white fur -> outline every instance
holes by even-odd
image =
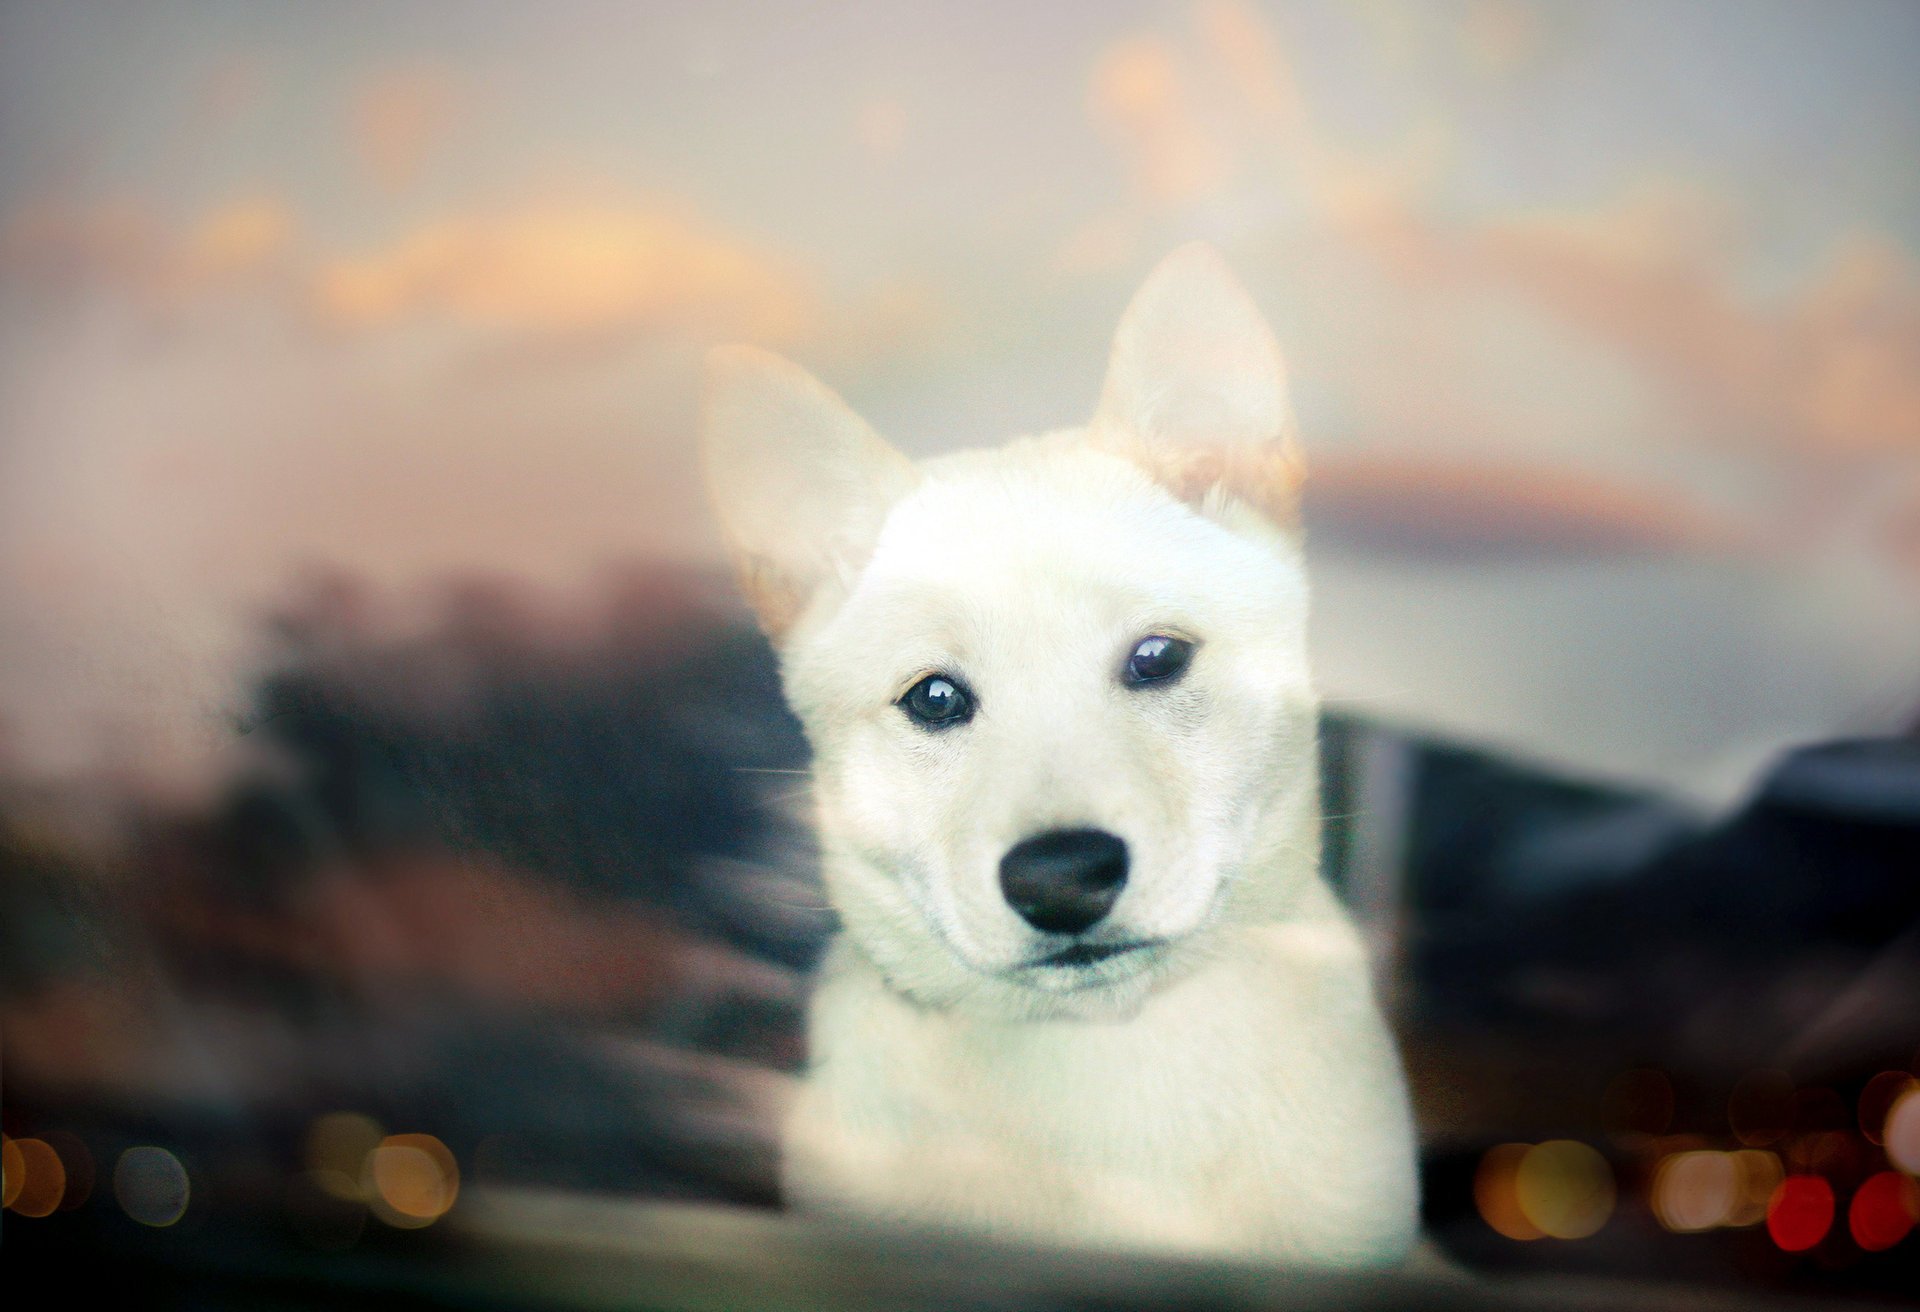
[[[1314,698],[1305,653],[1306,583],[1293,526],[1266,518],[1272,490],[1235,484],[1287,461],[1221,459],[1219,483],[1198,490],[1164,472],[1178,456],[1282,454],[1291,437],[1279,351],[1250,301],[1210,249],[1189,246],[1156,271],[1122,321],[1099,411],[1091,427],[909,466],[797,366],[739,348],[718,356],[710,383],[704,453],[717,504],[750,591],[778,645],[785,689],[811,740],[826,884],[843,923],[810,1011],[811,1067],[787,1133],[784,1185],[800,1205],[1035,1237],[1358,1267],[1402,1259],[1418,1229],[1411,1125],[1396,1053],[1372,999],[1360,941],[1320,877]],[[1045,829],[1100,828],[1124,838],[1131,858],[1125,891],[1088,940],[1158,944],[1086,967],[1032,965],[1049,943],[1004,901],[997,868],[1010,846]],[[960,677],[978,698],[970,723],[929,732],[895,703],[931,672]],[[1194,640],[1192,665],[1169,686],[1127,686],[1119,675],[1135,643],[1155,633]]]

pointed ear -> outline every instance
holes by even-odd
[[[1250,504],[1278,527],[1293,526],[1302,474],[1279,345],[1255,305],[1213,246],[1194,242],[1175,251],[1155,269],[1125,311],[1115,337],[1099,409],[1090,430],[1093,440],[1134,458],[1174,495],[1199,508],[1225,496]]]
[[[849,582],[868,556],[889,507],[917,481],[912,464],[875,434],[836,394],[796,364],[753,347],[718,347],[708,355],[702,421],[702,460],[709,492],[745,594],[767,633],[778,641],[824,585]]]

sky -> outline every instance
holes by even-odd
[[[450,575],[494,571],[586,597],[609,566],[637,556],[710,566],[718,552],[694,474],[692,414],[700,354],[718,340],[758,341],[813,368],[909,453],[926,454],[1084,420],[1119,309],[1160,255],[1195,236],[1218,243],[1276,325],[1305,435],[1318,675],[1334,701],[1572,767],[1724,801],[1786,743],[1910,722],[1920,704],[1920,16],[1910,3],[1198,3],[1168,4],[64,4],[0,8],[0,753],[30,774],[114,767],[168,779],[215,770],[260,653],[260,615],[315,569],[350,570],[418,611]]]

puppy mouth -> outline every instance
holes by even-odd
[[[1072,945],[1051,954],[1026,963],[1029,969],[1052,968],[1066,968],[1070,969],[1090,967],[1123,955],[1148,949],[1158,945],[1153,939],[1119,943],[1084,943]]]

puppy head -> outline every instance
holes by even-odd
[[[1128,1006],[1237,919],[1277,916],[1315,867],[1314,705],[1305,662],[1305,585],[1293,527],[1299,479],[1279,350],[1250,300],[1210,248],[1181,249],[1153,274],[1124,315],[1096,416],[1088,428],[912,466],[804,370],[766,354],[733,347],[713,357],[706,403],[704,455],[713,498],[748,598],[779,650],[785,690],[812,743],[828,889],[851,937],[899,988],[927,1001],[1026,1016],[1106,1013]]]

